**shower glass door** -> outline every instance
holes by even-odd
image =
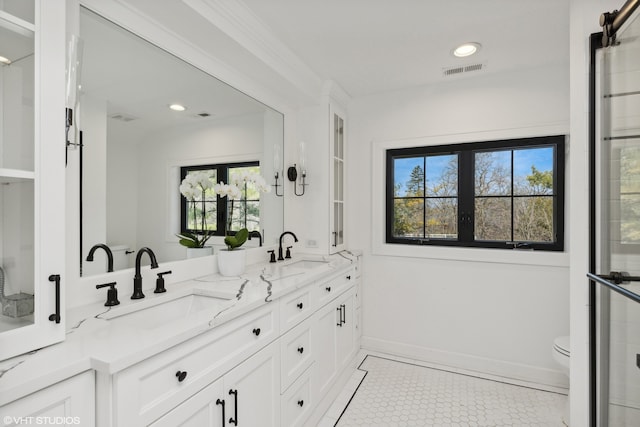
[[[622,272],[630,276],[640,276],[640,20],[636,12],[617,33],[616,42],[613,46],[600,49],[597,57],[596,122],[598,126],[596,156],[596,267],[597,273]],[[604,286],[597,286],[596,297],[597,375],[597,425],[601,427],[640,426],[640,304]],[[631,281],[619,284],[624,288],[640,295],[640,282]]]

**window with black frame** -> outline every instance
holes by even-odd
[[[386,243],[503,248],[522,248],[542,250],[561,251],[564,247],[564,135],[554,136],[446,145],[392,149],[386,151]]]
[[[181,167],[181,226],[181,233],[187,232],[197,234],[207,233],[220,236],[231,235],[243,228],[247,228],[249,232],[256,230],[260,232],[260,194],[262,190],[261,186],[241,178],[249,176],[259,177],[260,169],[259,162],[244,162],[242,163],[215,164]],[[184,184],[191,181],[195,184],[208,180],[204,185],[192,185],[197,189],[190,193]],[[216,187],[220,187],[220,182],[228,189],[231,182],[238,191],[216,191]]]

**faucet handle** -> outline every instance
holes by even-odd
[[[154,293],[162,293],[166,292],[164,279],[163,275],[171,274],[172,272],[170,269],[169,271],[161,272],[162,273],[157,273],[156,286],[156,290],[155,288]]]
[[[270,253],[270,263],[275,263],[276,261],[275,250],[269,250],[268,253]]]
[[[98,289],[106,287],[110,287],[107,292],[107,300],[104,305],[107,306],[114,306],[120,304],[120,303],[117,296],[117,289],[115,288],[116,282],[112,282],[108,283],[96,285],[96,289]]]
[[[293,246],[289,246],[287,247],[286,248],[286,253],[285,257],[286,259],[290,259],[291,258],[291,254],[290,250],[292,247]]]

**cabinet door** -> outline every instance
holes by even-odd
[[[219,379],[203,389],[191,398],[184,402],[152,424],[153,427],[217,427],[226,426],[225,421],[228,414],[227,409],[228,401],[223,394],[223,380]]]
[[[62,116],[65,106],[65,26],[66,2],[62,0],[32,0],[19,3],[31,12],[12,15],[14,7],[0,16],[0,37],[3,47],[12,47],[2,54],[12,61],[10,66],[0,66],[0,189],[0,304],[0,333],[3,343],[0,347],[0,360],[64,340],[64,295],[58,284],[64,265],[65,218],[64,213],[64,152],[65,130]],[[33,22],[24,20],[31,16]]]
[[[339,298],[338,303],[339,313],[342,317],[339,322],[336,338],[336,344],[337,370],[340,371],[353,356],[356,349],[355,346],[355,303],[354,290],[352,289]]]
[[[227,402],[226,408],[227,414],[227,426],[250,427],[280,427],[280,354],[278,342],[274,342],[251,357],[224,376],[224,398]]]
[[[313,387],[320,400],[333,384],[336,376],[355,353],[354,289],[352,288],[317,312],[313,326],[312,333],[313,341],[316,346],[316,358],[314,372],[315,381]]]
[[[95,411],[94,378],[93,371],[88,371],[34,393],[4,406],[0,407],[0,418],[5,426],[28,425],[74,425],[91,427],[95,425]]]
[[[314,323],[312,327],[312,340],[316,347],[316,355],[313,388],[320,397],[326,393],[332,384],[337,370],[336,349],[337,331],[339,320],[339,312],[335,304],[332,302],[318,311],[316,314]]]
[[[330,105],[330,125],[331,129],[330,136],[331,165],[330,182],[330,198],[331,202],[330,223],[330,252],[335,253],[345,249],[345,231],[344,227],[345,209],[345,186],[344,182],[345,170],[345,114],[334,105]]]

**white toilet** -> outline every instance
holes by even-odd
[[[552,352],[554,360],[556,360],[560,366],[563,373],[565,373],[569,378],[570,354],[570,336],[561,336],[554,339],[553,348]],[[569,395],[567,395],[567,401],[563,416],[563,422],[569,427]]]

